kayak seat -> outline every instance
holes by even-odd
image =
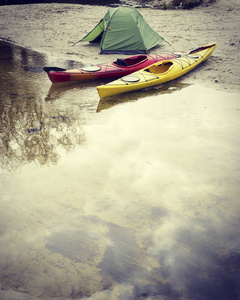
[[[126,66],[129,64],[125,63],[127,62],[122,59],[118,58],[117,61],[117,65],[122,66]]]

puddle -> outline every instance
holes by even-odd
[[[98,99],[96,98],[86,102],[86,87],[81,91],[72,90],[70,95],[65,97],[65,100],[55,106],[54,101],[48,101],[51,88],[51,84],[43,68],[49,63],[46,57],[42,54],[8,43],[0,41],[1,55],[0,59],[1,67],[0,79],[1,83],[0,98],[1,112],[0,125],[2,129],[1,134],[1,153],[0,166],[5,169],[14,169],[21,165],[34,161],[38,161],[41,165],[57,162],[61,151],[67,151],[71,149],[76,145],[84,142],[84,134],[78,125],[77,132],[75,125],[84,124],[85,120],[84,114],[86,110],[89,111]],[[79,65],[79,62],[65,61],[66,67]]]
[[[195,85],[186,85],[179,81],[153,89],[141,91],[114,98],[110,104],[99,101],[95,83],[75,83],[70,86],[52,86],[42,68],[49,63],[45,56],[10,45],[1,45],[1,89],[0,120],[1,124],[0,209],[0,299],[184,299],[239,299],[240,284],[239,191],[240,166],[239,155],[240,138],[239,134],[240,112],[239,94],[213,90]]]

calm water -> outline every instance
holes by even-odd
[[[194,85],[188,85],[178,81],[165,86],[117,97],[108,103],[99,100],[95,83],[53,86],[42,69],[46,65],[60,66],[60,58],[50,61],[43,55],[10,44],[0,43],[0,120],[1,124],[0,189],[0,299],[121,299],[201,300],[208,299],[236,300],[240,298],[240,182],[240,99],[239,94],[214,90]],[[71,61],[65,61],[65,67],[82,65]]]

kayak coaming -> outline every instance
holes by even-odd
[[[167,53],[169,54],[140,55],[137,55],[125,58],[126,59],[118,59],[112,62],[100,64],[94,66],[84,67],[77,69],[71,69],[69,70],[58,68],[45,67],[44,69],[47,73],[50,80],[54,83],[60,82],[75,81],[84,81],[100,79],[114,78],[118,78],[129,74],[136,71],[144,68],[152,64],[163,60],[168,59],[174,58],[179,56],[182,54]],[[121,61],[127,65],[120,65]]]
[[[209,58],[216,47],[216,43],[211,43],[188,52],[184,52],[183,55],[177,57],[152,64],[152,65],[135,72],[130,75],[131,79],[126,76],[122,78],[103,85],[97,87],[98,93],[101,99],[102,98],[128,92],[164,83],[175,79],[187,73]],[[137,78],[134,82],[133,77]]]

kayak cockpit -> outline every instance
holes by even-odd
[[[210,44],[200,47],[191,51],[190,50],[190,54],[193,54],[199,52],[203,50],[212,48],[213,46],[215,48],[216,47],[216,43],[210,43]]]
[[[140,55],[132,57],[131,57],[124,59],[118,58],[116,61],[112,62],[116,65],[121,66],[129,66],[127,67],[131,66],[141,63],[147,59],[147,55]]]
[[[156,74],[161,74],[165,73],[170,70],[170,69],[173,65],[173,62],[164,62],[160,64],[159,65],[155,64],[151,66],[147,69],[145,69],[145,71]]]

